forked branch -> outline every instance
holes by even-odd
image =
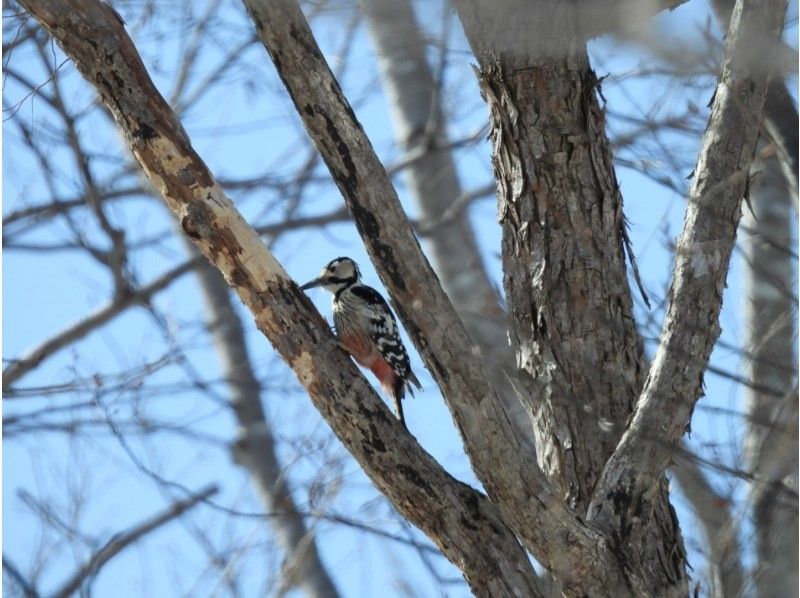
[[[726,56],[716,90],[709,122],[704,137],[687,206],[683,230],[678,241],[669,303],[659,346],[630,424],[616,450],[607,463],[595,491],[589,513],[590,519],[606,530],[622,529],[630,519],[639,516],[635,511],[669,463],[672,451],[688,426],[693,409],[702,392],[703,373],[707,367],[711,351],[720,333],[719,317],[728,267],[747,186],[749,169],[756,147],[769,76],[769,57],[760,51],[769,46],[763,40],[776,37],[782,28],[786,5],[784,0],[739,0],[735,7],[727,37]]]

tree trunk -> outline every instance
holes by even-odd
[[[267,2],[244,0],[255,26],[301,116],[346,201],[366,247],[408,333],[439,386],[456,423],[477,476],[509,526],[543,565],[558,573],[560,582],[571,592],[615,596],[641,586],[605,544],[553,490],[510,423],[505,407],[490,383],[485,364],[475,353],[463,326],[418,245],[392,185],[318,47],[302,14],[293,0]]]
[[[746,442],[749,468],[755,478],[750,493],[756,538],[757,562],[754,578],[757,596],[764,598],[775,596],[794,596],[798,594],[798,519],[796,495],[798,487],[797,385],[796,368],[796,287],[794,283],[795,259],[790,252],[795,246],[793,225],[797,215],[779,160],[769,145],[761,151],[768,156],[753,168],[756,172],[750,188],[750,203],[753,213],[746,211],[743,221],[747,227],[746,244],[746,293],[748,300],[746,307],[750,379],[754,384],[748,391],[748,430]]]
[[[19,0],[22,5],[50,32],[86,79],[94,85],[140,165],[198,249],[219,270],[254,317],[257,328],[264,333],[307,390],[311,400],[379,490],[383,492],[403,516],[426,532],[442,551],[462,571],[473,592],[480,596],[540,596],[536,576],[524,550],[501,518],[497,507],[481,494],[450,476],[403,428],[332,337],[328,325],[243,218],[193,148],[177,117],[156,89],[120,19],[110,6],[95,0]],[[566,521],[542,526],[565,535],[570,531]],[[579,527],[573,544],[584,539]]]
[[[719,318],[727,272],[741,214],[742,199],[747,191],[748,172],[755,152],[765,98],[774,43],[782,29],[786,1],[740,0],[736,4],[726,38],[726,51],[689,194],[683,228],[677,243],[673,277],[668,294],[668,305],[658,348],[652,362],[640,397],[619,444],[607,462],[593,494],[588,514],[590,521],[604,530],[626,532],[632,525],[634,532],[653,490],[670,461],[673,450],[685,432],[698,399],[702,396],[703,374],[720,331]]]
[[[346,201],[369,252],[412,339],[443,392],[489,499],[453,478],[400,426],[341,350],[321,317],[244,220],[192,147],[170,107],[156,91],[119,19],[107,4],[93,0],[20,0],[43,23],[101,95],[130,148],[195,245],[223,274],[253,315],[257,326],[292,368],[314,404],[375,484],[402,514],[424,530],[463,572],[474,593],[487,596],[540,595],[538,584],[520,540],[556,577],[566,595],[657,596],[687,593],[681,538],[666,498],[663,473],[701,392],[702,374],[719,331],[722,290],[756,140],[767,76],[750,65],[748,40],[777,32],[780,1],[738,0],[727,41],[727,53],[689,199],[660,347],[640,396],[639,348],[631,317],[622,245],[625,241],[620,199],[595,94],[597,82],[586,61],[583,39],[574,38],[569,4],[509,0],[524,18],[464,2],[468,35],[478,21],[484,34],[520,44],[515,51],[474,43],[491,112],[506,280],[518,367],[528,377],[523,388],[546,454],[540,457],[551,484],[523,448],[464,328],[422,252],[380,162],[323,57],[297,4],[289,0],[244,0],[259,34]],[[589,421],[618,438],[626,415],[637,401],[620,441],[600,472],[586,445],[608,454],[615,443],[591,428]]]
[[[565,43],[576,35],[567,11],[521,10],[534,23],[547,23],[547,30],[533,26],[537,42],[528,53],[492,52],[493,40],[485,37],[486,22],[497,7],[472,1],[459,3],[468,38],[479,60],[481,87],[491,114],[494,171],[498,186],[498,206],[503,232],[503,261],[506,296],[511,309],[512,341],[517,353],[517,365],[525,374],[526,405],[534,418],[537,456],[541,467],[574,508],[585,513],[602,468],[616,446],[644,381],[640,346],[632,312],[632,303],[625,265],[625,234],[622,204],[597,95],[598,82],[581,43]],[[638,556],[649,587],[657,594],[688,591],[683,543],[669,502],[666,481],[662,479],[641,530],[623,539]]]

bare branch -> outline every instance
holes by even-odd
[[[510,322],[509,338],[516,354],[520,397],[531,415],[538,461],[553,486],[571,507],[584,514],[603,465],[615,449],[642,383],[641,348],[633,317],[633,301],[626,271],[626,249],[636,279],[636,269],[629,248],[621,194],[606,133],[599,80],[593,70],[570,4],[544,0],[535,2],[459,0],[456,5],[468,40],[478,60],[477,79],[490,113],[493,172],[497,181],[498,219],[502,228],[503,277]],[[686,592],[687,584],[683,542],[669,504],[666,483],[661,482],[648,511],[652,516],[642,520],[621,544],[611,535],[608,543],[617,546],[617,558],[643,579],[646,587],[656,595]],[[534,38],[513,51],[494,24],[510,23],[514,34]]]
[[[161,513],[148,519],[126,531],[115,535],[90,557],[88,561],[53,593],[54,598],[67,598],[80,589],[81,585],[89,578],[97,574],[102,567],[126,548],[135,543],[149,533],[169,522],[181,516],[193,507],[209,498],[218,492],[218,487],[211,486],[196,494],[177,502]]]
[[[683,231],[679,239],[669,304],[660,344],[632,419],[618,447],[607,463],[594,493],[589,518],[606,530],[625,529],[627,522],[640,516],[636,511],[670,461],[669,446],[675,446],[687,428],[693,408],[702,391],[702,376],[720,330],[718,321],[728,264],[733,247],[750,165],[755,151],[768,77],[763,68],[764,56],[752,56],[751,40],[777,35],[781,30],[786,3],[781,0],[768,1],[739,0],[728,32],[726,58],[717,88],[708,127],[705,134],[688,203]]]
[[[610,33],[627,33],[640,31],[647,28],[649,20],[662,11],[675,9],[689,0],[579,0],[571,5],[575,13],[581,30],[587,38],[594,37]]]
[[[319,555],[315,538],[299,513],[276,453],[274,436],[261,404],[261,388],[252,367],[241,322],[231,300],[229,290],[220,274],[204,259],[197,271],[207,310],[210,316],[209,329],[213,336],[230,392],[230,405],[236,416],[239,428],[238,438],[233,447],[235,461],[246,468],[268,512],[275,513],[269,521],[288,561],[293,561],[292,574],[284,577],[286,585],[302,587],[310,596],[336,598],[339,594]],[[202,258],[193,246],[186,240],[192,255]]]
[[[621,569],[596,536],[582,524],[554,492],[511,425],[500,399],[491,387],[483,362],[472,352],[473,345],[416,240],[395,191],[324,58],[299,8],[292,0],[268,1],[244,0],[258,32],[294,102],[308,132],[314,140],[349,207],[367,249],[403,323],[438,384],[453,415],[477,475],[506,520],[540,561],[559,572],[559,579],[591,593],[615,593],[626,586]],[[575,572],[588,566],[594,574],[580,577]],[[531,507],[520,509],[522,503]]]
[[[35,588],[27,581],[25,577],[13,563],[3,554],[2,561],[3,570],[8,576],[12,580],[17,584],[25,597],[26,598],[38,598],[39,595]]]
[[[405,170],[406,184],[421,213],[418,232],[428,243],[433,262],[442,284],[482,357],[487,363],[492,385],[499,393],[519,438],[532,448],[530,419],[509,383],[514,374],[514,355],[507,342],[507,317],[501,306],[497,290],[489,279],[467,211],[462,209],[469,196],[462,191],[452,151],[455,147],[448,142],[440,86],[426,59],[424,38],[409,0],[361,0],[377,51],[381,75],[390,103],[390,110],[398,143],[410,155],[417,154],[423,157],[409,162]],[[486,188],[487,195],[496,190],[493,184]],[[483,126],[478,137],[484,138],[487,132]]]
[[[788,188],[788,192],[793,200],[795,209],[797,209],[798,195],[798,176],[800,144],[798,133],[799,126],[798,110],[782,76],[786,74],[795,74],[798,69],[798,53],[778,40],[776,51],[778,57],[775,75],[770,82],[764,107],[764,127],[777,149]],[[735,2],[734,0],[712,0],[711,5],[723,29],[728,27]]]
[[[500,518],[496,508],[480,494],[449,476],[404,430],[331,337],[328,326],[233,206],[191,145],[174,114],[153,85],[119,18],[108,5],[90,0],[53,1],[47,0],[20,0],[51,33],[87,79],[94,84],[144,170],[203,254],[213,262],[255,316],[256,324],[292,368],[329,424],[369,475],[402,514],[429,534],[446,556],[461,568],[474,591],[483,595],[537,594],[536,579],[525,552]]]
[[[687,456],[686,452],[679,452],[675,463],[671,468],[684,494],[689,500],[702,527],[709,550],[708,559],[712,569],[713,583],[713,595],[719,598],[742,595],[745,580],[740,549],[736,536],[738,527],[731,513],[731,502],[717,493],[695,460]]]
[[[24,356],[11,362],[4,369],[2,375],[2,387],[4,391],[26,374],[38,366],[51,355],[79,340],[117,316],[132,306],[146,304],[156,294],[167,287],[178,278],[193,269],[200,261],[188,261],[168,271],[146,286],[115,298],[107,305],[101,308],[91,315],[71,325],[30,351]]]

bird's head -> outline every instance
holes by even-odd
[[[357,264],[351,259],[347,257],[340,257],[329,262],[321,272],[318,277],[301,286],[302,291],[312,288],[321,286],[330,292],[334,293],[359,281],[360,277],[360,272]]]

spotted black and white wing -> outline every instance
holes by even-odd
[[[402,381],[402,387],[407,385],[413,396],[412,382],[418,389],[422,387],[410,367],[409,357],[400,337],[396,320],[387,303],[377,291],[369,286],[359,284],[351,286],[349,290],[359,301],[362,307],[366,311],[363,322],[372,341],[383,358]]]

